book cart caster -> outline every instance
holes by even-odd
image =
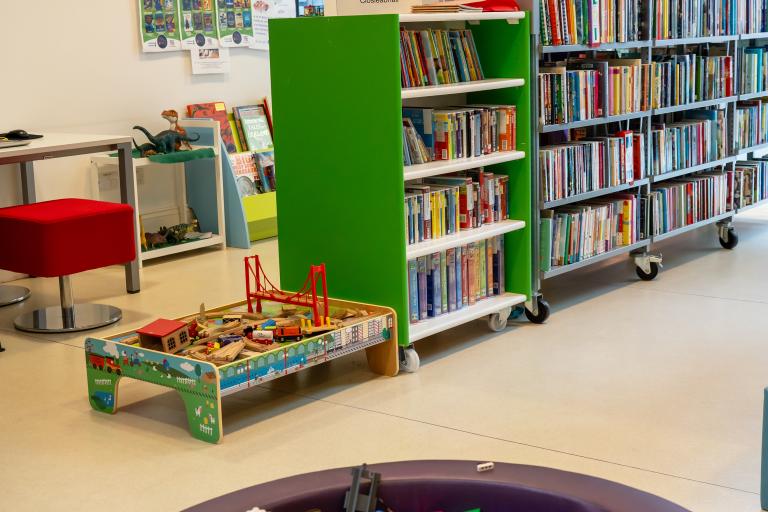
[[[530,308],[526,306],[525,311],[525,315],[530,322],[537,324],[542,324],[547,321],[550,315],[550,304],[539,295],[531,302],[531,306]]]
[[[413,373],[417,372],[420,366],[420,359],[413,345],[409,345],[408,347],[399,347],[400,355],[400,371],[408,373]]]
[[[634,259],[636,267],[636,274],[641,280],[650,281],[654,279],[658,274],[662,261],[661,255],[654,255],[645,253],[634,255]]]
[[[719,226],[719,241],[722,247],[729,250],[734,248],[738,245],[739,239],[733,227],[728,224],[724,224]]]
[[[506,328],[508,319],[512,312],[512,308],[505,308],[496,313],[490,314],[487,318],[488,325],[491,330],[495,332],[500,332]]]

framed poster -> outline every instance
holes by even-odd
[[[270,18],[283,18],[296,17],[296,5],[295,0],[255,0],[253,4],[253,22],[254,38],[250,48],[262,50],[269,50],[268,24]]]
[[[251,0],[216,0],[216,9],[218,24],[219,41],[222,47],[250,47],[253,41],[253,12],[251,4]]]
[[[180,0],[180,19],[182,47],[186,49],[199,48],[218,48],[219,46],[216,12],[214,2],[217,0]]]
[[[142,48],[144,52],[161,52],[182,50],[177,0],[138,0],[140,31],[142,42]]]

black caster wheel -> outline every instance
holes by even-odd
[[[525,311],[525,315],[530,322],[537,324],[543,324],[549,318],[550,314],[550,307],[547,301],[541,297],[537,297],[537,308],[538,310],[536,315],[526,308]]]
[[[655,262],[650,262],[650,273],[646,273],[641,267],[637,266],[635,271],[640,279],[646,281],[650,281],[654,279],[658,274],[659,269],[659,265]]]
[[[727,235],[726,239],[719,237],[719,241],[721,245],[724,249],[729,249],[729,250],[734,248],[738,245],[739,239],[733,228],[728,228]]]

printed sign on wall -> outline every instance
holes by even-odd
[[[144,52],[155,52],[176,51],[182,49],[179,19],[177,5],[177,0],[138,0],[140,30],[142,37],[142,47]]]

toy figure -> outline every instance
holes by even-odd
[[[169,130],[177,132],[182,138],[176,144],[176,151],[183,150],[190,150],[192,149],[187,136],[187,131],[182,127],[178,123],[179,116],[176,110],[169,109],[171,110],[166,110],[161,113],[161,117],[167,120],[170,124]]]
[[[148,130],[138,125],[133,127],[133,129],[142,131],[152,145],[155,152],[169,154],[177,151],[177,145],[183,142],[194,142],[199,140],[199,136],[193,139],[187,136],[183,136],[175,130],[165,130],[153,136]]]

